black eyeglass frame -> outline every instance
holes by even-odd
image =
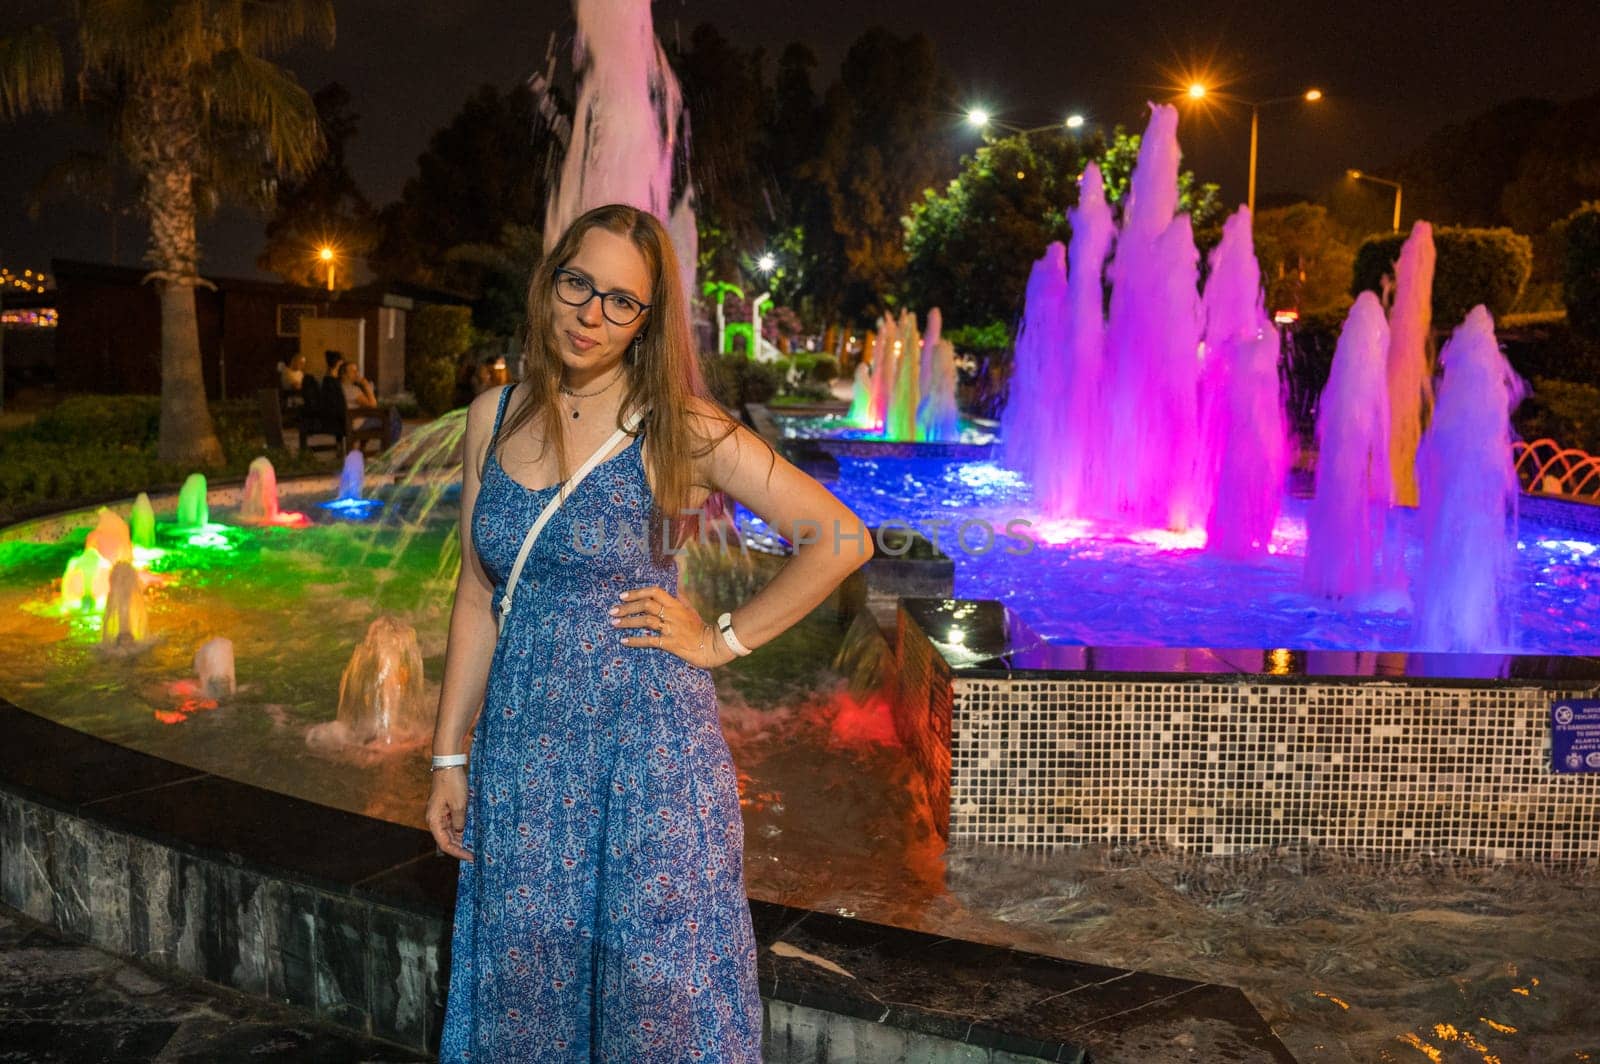
[[[610,323],[619,327],[627,327],[637,321],[644,313],[652,308],[653,304],[644,302],[627,292],[620,290],[601,291],[588,278],[577,272],[564,267],[556,267],[554,271],[556,282],[554,286],[556,298],[566,305],[579,308],[586,306],[591,300],[597,297],[601,299],[602,316]],[[620,296],[640,306],[639,313],[625,322],[619,322],[608,314],[605,297],[613,295]],[[562,275],[570,276],[588,288],[590,294],[579,302],[572,302],[561,295],[559,282]]]

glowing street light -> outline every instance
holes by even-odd
[[[776,263],[775,257],[772,254],[768,253],[760,256],[757,263],[758,269],[764,273],[770,273],[775,269]]]
[[[1064,129],[1076,131],[1084,127],[1087,119],[1080,113],[1074,113],[1066,117],[1064,121],[1030,128],[1023,128],[1016,125],[998,120],[985,108],[975,107],[966,111],[965,122],[986,134],[993,128],[1024,136],[1046,131]]]
[[[1401,216],[1402,186],[1399,182],[1374,176],[1357,169],[1349,169],[1346,176],[1355,181],[1366,181],[1391,187],[1395,190],[1392,223],[1392,229],[1395,233],[1400,231]]]
[[[1188,86],[1187,95],[1192,99],[1198,100],[1206,97],[1208,93],[1207,87],[1201,83],[1197,82],[1193,82]]]
[[[335,266],[336,253],[333,247],[324,244],[319,250],[318,255],[319,259],[327,265],[328,274],[327,279],[327,291],[334,292]]]

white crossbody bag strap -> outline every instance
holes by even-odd
[[[525,564],[543,528],[559,507],[578,485],[603,459],[606,454],[638,425],[646,413],[646,409],[639,409],[596,450],[546,505],[526,534],[510,574],[496,613],[497,634],[502,628],[511,608],[514,592]]]

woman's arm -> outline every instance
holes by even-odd
[[[872,538],[862,521],[823,486],[779,455],[773,464],[772,450],[742,423],[702,460],[710,484],[743,504],[795,547],[795,552],[770,582],[732,613],[731,622],[740,643],[751,650],[779,636],[827,598],[851,572],[868,562],[873,554]],[[726,422],[707,404],[701,407],[703,422],[716,438],[726,431]],[[724,662],[735,656],[713,624],[715,641]]]
[[[463,467],[460,513],[461,562],[450,622],[440,700],[432,749],[435,756],[465,752],[466,737],[481,706],[497,639],[492,603],[493,587],[474,549],[472,538],[472,514],[479,488],[479,473],[499,400],[500,388],[482,394],[469,407],[463,445]],[[441,850],[459,858],[472,859],[460,845],[465,813],[466,771],[464,766],[434,771],[433,792],[428,804],[428,823]]]

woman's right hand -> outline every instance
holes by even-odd
[[[473,855],[462,846],[467,800],[467,773],[464,766],[441,769],[433,772],[432,790],[427,804],[426,821],[440,851],[458,859],[473,860]]]

